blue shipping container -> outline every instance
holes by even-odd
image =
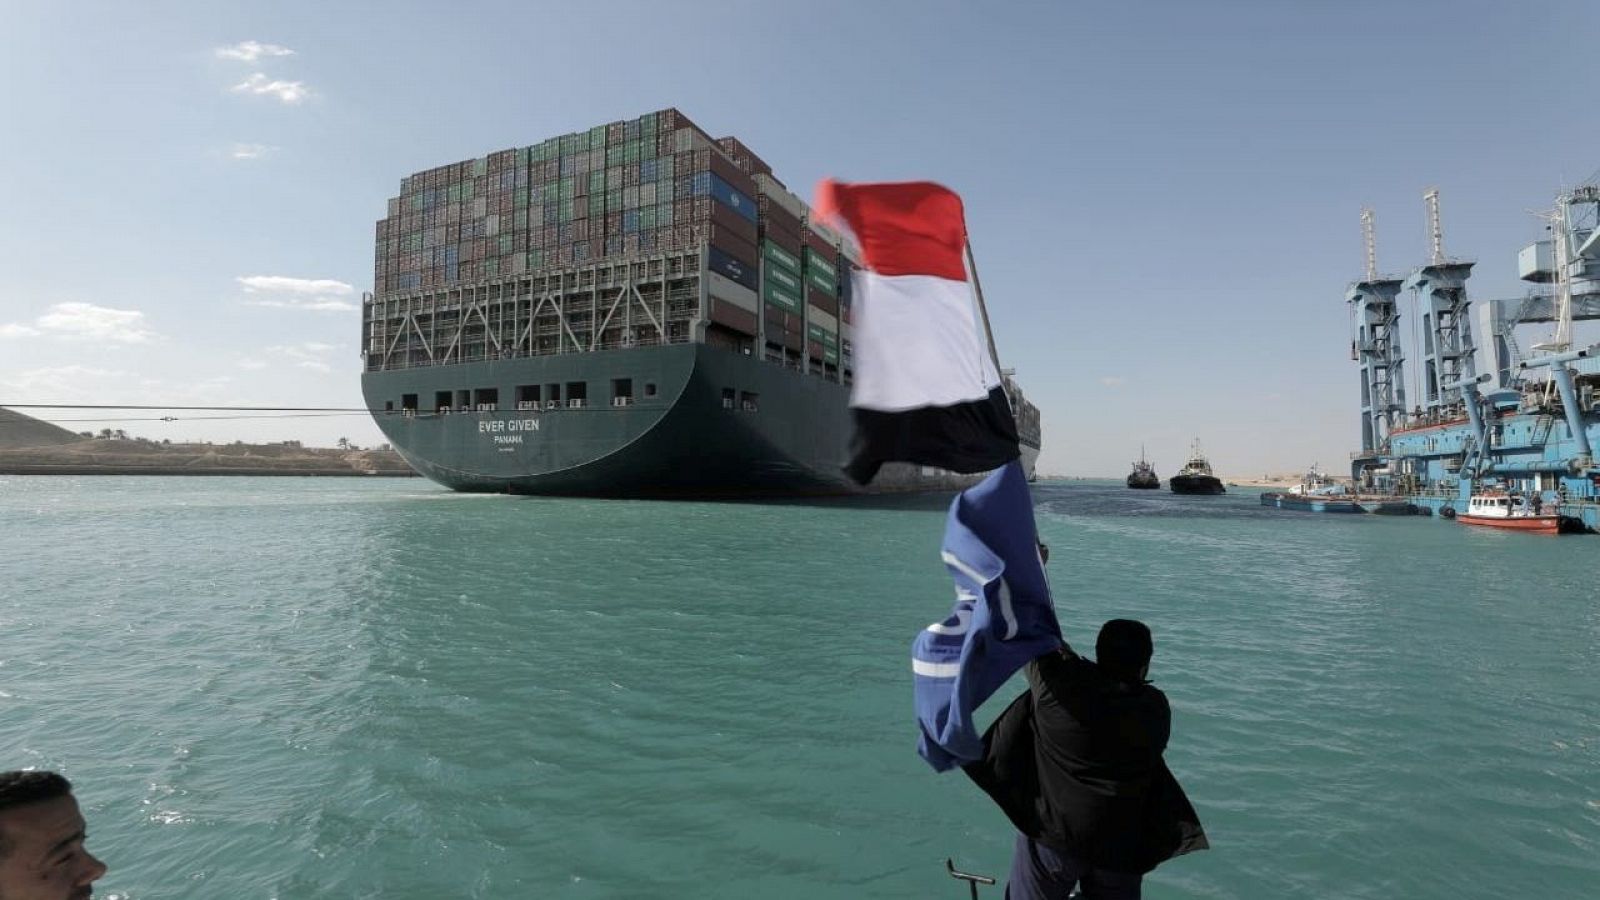
[[[754,200],[734,188],[714,173],[702,173],[709,178],[711,196],[752,223],[757,223],[757,206]]]
[[[640,183],[654,182],[657,177],[657,160],[652,158],[641,161],[640,166]]]
[[[709,248],[708,261],[710,270],[730,279],[754,291],[757,287],[756,268],[713,246]]]

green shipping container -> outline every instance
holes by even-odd
[[[838,351],[834,348],[825,346],[823,356],[824,362],[837,364],[838,360]]]
[[[820,291],[830,296],[837,295],[837,285],[822,272],[813,268],[807,268],[806,280]]]
[[[789,272],[798,276],[800,272],[800,261],[792,253],[768,240],[762,240],[762,251],[765,258],[769,261],[784,268]]]
[[[802,285],[799,279],[779,267],[768,267],[765,271],[765,279],[767,283],[775,285],[786,292],[796,297],[800,297],[803,293]]]
[[[806,269],[808,274],[813,270],[823,273],[829,282],[837,282],[837,271],[834,265],[817,254],[809,247],[803,248]]]
[[[831,347],[836,348],[838,345],[838,338],[834,333],[824,330],[822,341],[825,347]]]
[[[769,279],[765,285],[763,293],[765,300],[792,313],[799,314],[802,308],[802,302],[799,297],[784,290]]]
[[[818,323],[812,322],[807,325],[807,334],[809,339],[814,341],[823,342],[826,334],[825,330]]]

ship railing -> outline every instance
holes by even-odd
[[[586,399],[582,398],[572,398],[567,401],[568,408],[572,408],[574,409],[586,407]]]
[[[549,400],[545,402],[544,408],[547,410],[555,410],[562,407],[561,401],[557,400]]]
[[[625,407],[633,404],[634,400],[631,396],[617,396],[612,399],[611,405],[614,407]]]

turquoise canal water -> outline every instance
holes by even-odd
[[[453,495],[419,480],[10,478],[0,489],[0,765],[59,767],[77,782],[91,825],[91,846],[112,865],[100,895],[124,898],[964,898],[942,862],[1003,876],[1012,839],[1004,819],[959,775],[935,775],[915,756],[907,646],[915,631],[946,613],[953,593],[936,557],[944,498],[815,505],[663,504]],[[1153,677],[1171,696],[1176,718],[1169,759],[1206,822],[1215,849],[1162,866],[1148,895],[1166,898],[1575,898],[1600,896],[1600,538],[1505,535],[1438,521],[1300,514],[1261,509],[1249,491],[1208,499],[1069,482],[1037,486],[1038,514],[1069,636],[1086,645],[1105,617],[1141,616],[1157,636]]]

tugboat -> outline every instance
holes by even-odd
[[[1160,480],[1151,466],[1146,460],[1143,446],[1141,446],[1141,458],[1133,464],[1133,470],[1127,478],[1126,483],[1129,489],[1158,489],[1160,485]]]
[[[1213,474],[1209,463],[1201,450],[1199,442],[1196,438],[1192,444],[1189,459],[1181,470],[1169,480],[1169,488],[1176,494],[1217,495],[1226,493],[1221,481]]]

